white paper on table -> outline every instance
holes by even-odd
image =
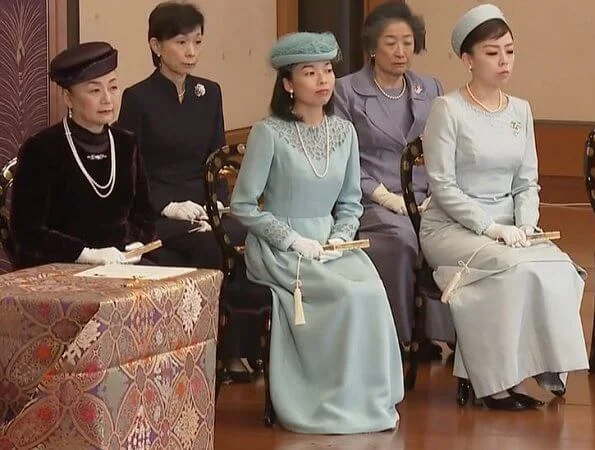
[[[75,274],[74,276],[81,277],[97,277],[106,278],[129,279],[160,280],[187,274],[196,270],[196,268],[180,267],[147,266],[141,265],[114,264],[96,266],[86,270]]]

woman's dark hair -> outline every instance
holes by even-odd
[[[460,54],[467,53],[472,55],[472,49],[475,44],[490,39],[499,39],[509,32],[512,37],[512,32],[508,25],[502,19],[491,19],[479,25],[468,34],[461,45]]]
[[[285,89],[283,83],[283,79],[286,78],[291,81],[292,77],[292,70],[295,65],[288,65],[280,68],[277,73],[277,77],[274,85],[273,92],[270,104],[270,109],[272,114],[277,117],[287,121],[300,121],[303,120],[292,111],[294,102],[290,95]],[[334,92],[330,99],[323,107],[324,113],[328,116],[334,114]]]
[[[414,15],[407,4],[403,1],[391,0],[376,7],[366,18],[363,25],[362,34],[362,40],[364,49],[369,55],[377,46],[378,40],[388,24],[397,21],[401,21],[407,23],[413,32],[414,42],[414,53],[418,54],[426,49],[425,42],[426,28],[422,16]]]
[[[182,3],[175,1],[166,1],[157,5],[150,14],[149,21],[148,39],[156,38],[159,42],[170,39],[180,34],[186,34],[200,27],[202,33],[204,33],[204,17],[200,10],[194,4],[188,3]],[[152,58],[154,65],[158,68],[160,61],[156,54],[151,49]]]

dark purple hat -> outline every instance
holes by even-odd
[[[76,84],[91,80],[104,75],[114,70],[117,66],[117,51],[110,44],[103,42],[87,42],[65,50],[60,53],[51,61],[49,73],[50,79],[54,81],[63,88],[68,88]]]

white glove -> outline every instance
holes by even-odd
[[[302,237],[298,237],[291,245],[291,248],[302,255],[305,258],[310,259],[314,259],[319,258],[322,253],[323,253],[323,249],[321,245],[318,241]]]
[[[199,233],[212,231],[212,228],[209,222],[205,220],[200,220],[202,221],[190,221],[196,226],[191,229],[194,230]]]
[[[320,261],[323,263],[325,263],[341,257],[343,254],[343,252],[338,250],[323,250],[319,257]],[[345,242],[343,239],[338,238],[328,239],[328,244],[339,244]]]
[[[507,246],[516,247],[526,247],[530,245],[530,243],[527,239],[525,232],[516,226],[508,225],[503,225],[494,223],[487,228],[483,233],[494,240],[502,240]]]
[[[535,227],[534,227],[530,225],[522,225],[518,227],[524,232],[526,236],[529,236],[535,234],[536,230]]]
[[[395,194],[388,191],[386,187],[382,183],[371,193],[371,199],[375,202],[388,209],[398,214],[403,215],[407,215],[407,211],[404,199],[402,195]]]
[[[145,245],[141,242],[136,241],[125,246],[125,251],[128,252],[133,250],[139,248],[143,247]],[[132,256],[134,257],[124,259],[123,263],[128,264],[136,264],[141,261],[141,256],[143,255],[139,255],[135,256]]]
[[[76,261],[76,263],[101,265],[123,263],[124,261],[124,256],[116,247],[109,247],[96,249],[85,247],[79,256]]]
[[[200,205],[188,200],[184,202],[171,202],[162,210],[161,214],[166,217],[172,219],[190,221],[206,221],[208,218],[207,214],[204,208]]]
[[[431,198],[431,196],[427,196],[423,201],[418,207],[418,211],[421,213],[423,213],[427,208],[430,202]]]

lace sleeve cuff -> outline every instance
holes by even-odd
[[[288,249],[291,244],[299,237],[299,234],[293,230],[290,226],[282,222],[277,219],[273,219],[264,229],[264,236],[266,240],[273,245],[284,251]]]
[[[338,238],[342,239],[345,241],[349,241],[353,240],[357,231],[358,227],[356,224],[346,223],[338,224],[332,227],[331,233],[329,239]]]

